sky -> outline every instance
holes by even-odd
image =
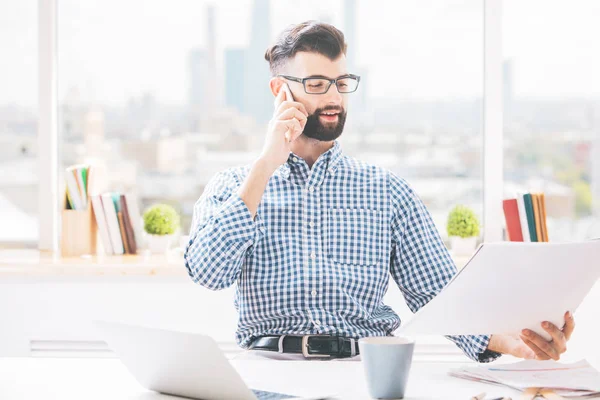
[[[251,29],[251,0],[200,1],[196,0],[58,0],[59,99],[63,99],[69,88],[77,87],[88,100],[113,105],[127,104],[128,99],[148,92],[154,94],[161,104],[184,105],[187,99],[187,57],[191,48],[206,46],[205,13],[207,3],[216,6],[217,63],[220,67],[224,48],[247,46]],[[356,43],[349,43],[348,51],[355,53],[359,66],[369,72],[361,87],[369,96],[403,99],[440,99],[481,97],[483,74],[483,0],[405,0],[401,1],[357,0]],[[504,0],[503,33],[504,58],[512,60],[514,77],[513,84],[515,96],[538,97],[585,97],[600,96],[600,47],[594,39],[600,36],[600,0]],[[33,107],[37,101],[37,0],[0,0],[0,105],[11,104]],[[288,25],[310,19],[325,20],[344,30],[344,0],[326,1],[271,0],[271,38]],[[224,78],[221,71],[216,78],[221,88]]]

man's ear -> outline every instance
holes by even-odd
[[[274,77],[270,79],[269,85],[272,93],[274,97],[278,97],[277,96],[282,88],[284,82],[284,80],[278,77]]]

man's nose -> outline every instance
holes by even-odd
[[[342,96],[339,92],[335,83],[331,84],[327,92],[321,96],[325,97],[324,101],[328,104],[332,104],[339,105],[341,106],[342,102]]]

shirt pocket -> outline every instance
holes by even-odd
[[[383,230],[382,211],[371,209],[341,208],[329,208],[327,215],[327,226],[325,247],[329,258],[338,263],[367,266],[376,264],[382,259],[384,246],[383,239]]]

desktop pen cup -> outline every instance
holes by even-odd
[[[97,227],[91,204],[88,204],[87,210],[81,210],[63,209],[61,215],[61,255],[64,257],[86,255],[95,255],[97,247]]]

